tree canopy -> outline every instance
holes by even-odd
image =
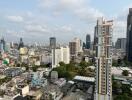
[[[128,76],[129,72],[127,70],[123,70],[122,75],[124,76]]]

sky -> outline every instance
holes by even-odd
[[[127,37],[126,36],[126,23],[127,17],[129,10],[130,7],[132,7],[132,1],[130,0],[1,0],[0,3],[0,37],[4,37],[6,41],[19,41],[19,38],[22,37],[24,42],[32,43],[33,42],[48,43],[49,41],[49,37],[55,36],[56,37],[58,42],[61,43],[68,43],[68,42],[73,40],[74,36],[79,38],[83,41],[85,42],[86,34],[90,34],[93,41],[94,32],[94,28],[98,17],[104,17],[104,19],[109,20],[113,19],[114,20],[113,31],[113,41],[115,42],[117,38]]]

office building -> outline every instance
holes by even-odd
[[[90,49],[91,41],[90,35],[88,33],[86,36],[86,49]]]
[[[97,26],[95,26],[94,31],[94,35],[93,48],[94,52],[96,49],[97,42],[98,40],[96,32],[97,34]]]
[[[50,37],[50,47],[51,49],[55,49],[56,47],[56,38],[54,37]]]
[[[126,38],[118,38],[116,42],[115,47],[116,49],[120,49],[124,51],[126,51]]]
[[[82,44],[80,39],[76,37],[77,38],[74,38],[73,42],[76,42],[76,48],[78,53],[81,52],[82,52]]]
[[[77,54],[77,43],[75,42],[69,42],[70,54],[72,56],[77,56],[78,52]]]
[[[113,54],[111,54],[112,42],[112,29],[113,21],[106,21],[102,18],[100,18],[97,20],[96,31],[96,35],[98,39],[96,47],[96,78],[95,93],[94,100],[112,100],[112,91],[111,74],[112,59],[111,55]]]
[[[132,61],[132,8],[129,8],[129,13],[127,19],[127,38],[126,49],[126,53],[127,59],[128,61]]]
[[[86,47],[86,45],[84,41],[83,43],[83,49],[87,48]]]
[[[59,47],[61,48],[52,49],[52,68],[57,67],[58,66],[60,62],[65,62],[63,63],[68,64],[70,61],[70,50],[68,46],[66,47]]]
[[[24,44],[22,38],[20,38],[19,47],[18,45],[18,50],[21,50],[19,49],[24,47]]]
[[[6,43],[3,37],[0,42],[0,49],[1,53],[4,53],[6,49]]]

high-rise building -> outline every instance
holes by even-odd
[[[95,94],[95,100],[112,100],[112,91],[111,74],[112,59],[111,55],[112,56],[111,50],[112,46],[112,29],[113,23],[112,19],[111,21],[106,21],[102,18],[100,18],[97,20],[96,31],[96,35],[98,39],[96,47],[96,77]]]
[[[1,53],[4,53],[6,49],[6,43],[3,37],[0,42],[0,49]]]
[[[77,48],[76,46],[77,52],[82,52],[82,44],[80,39],[76,37],[77,38],[74,38],[73,42],[76,42]]]
[[[50,37],[50,47],[51,49],[55,49],[56,47],[56,38],[54,37]]]
[[[86,49],[90,49],[91,41],[90,35],[88,33],[86,36]]]
[[[66,47],[62,47],[54,49],[52,49],[52,68],[54,68],[58,66],[60,62],[65,62],[63,63],[68,64],[70,61],[70,51],[68,46]],[[54,53],[55,53],[55,54],[54,55]]]
[[[132,8],[129,8],[129,13],[127,19],[127,38],[126,49],[126,53],[127,59],[128,61],[132,61]]]
[[[126,51],[126,38],[118,38],[116,42],[115,47],[116,49],[120,49],[124,51]]]
[[[77,56],[78,53],[77,48],[77,43],[75,42],[69,42],[70,54],[72,56]]]
[[[86,47],[86,45],[84,41],[83,43],[83,49],[87,48]]]
[[[24,44],[22,38],[20,38],[20,40],[18,48],[19,49],[24,47]]]
[[[94,31],[94,35],[93,48],[94,52],[96,49],[97,42],[98,40],[96,32],[97,34],[97,26],[96,25]]]

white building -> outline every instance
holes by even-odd
[[[96,81],[95,92],[95,96],[94,100],[112,100],[112,90],[111,75],[112,59],[112,54],[111,50],[112,44],[112,29],[113,21],[106,21],[102,19],[104,18],[101,18],[97,20],[96,31],[95,29],[97,40],[97,42],[96,47],[97,45],[96,54]]]
[[[53,68],[59,65],[59,62],[63,62],[67,64],[70,62],[70,51],[68,46],[66,47],[61,47],[56,49],[52,49],[52,68]]]

